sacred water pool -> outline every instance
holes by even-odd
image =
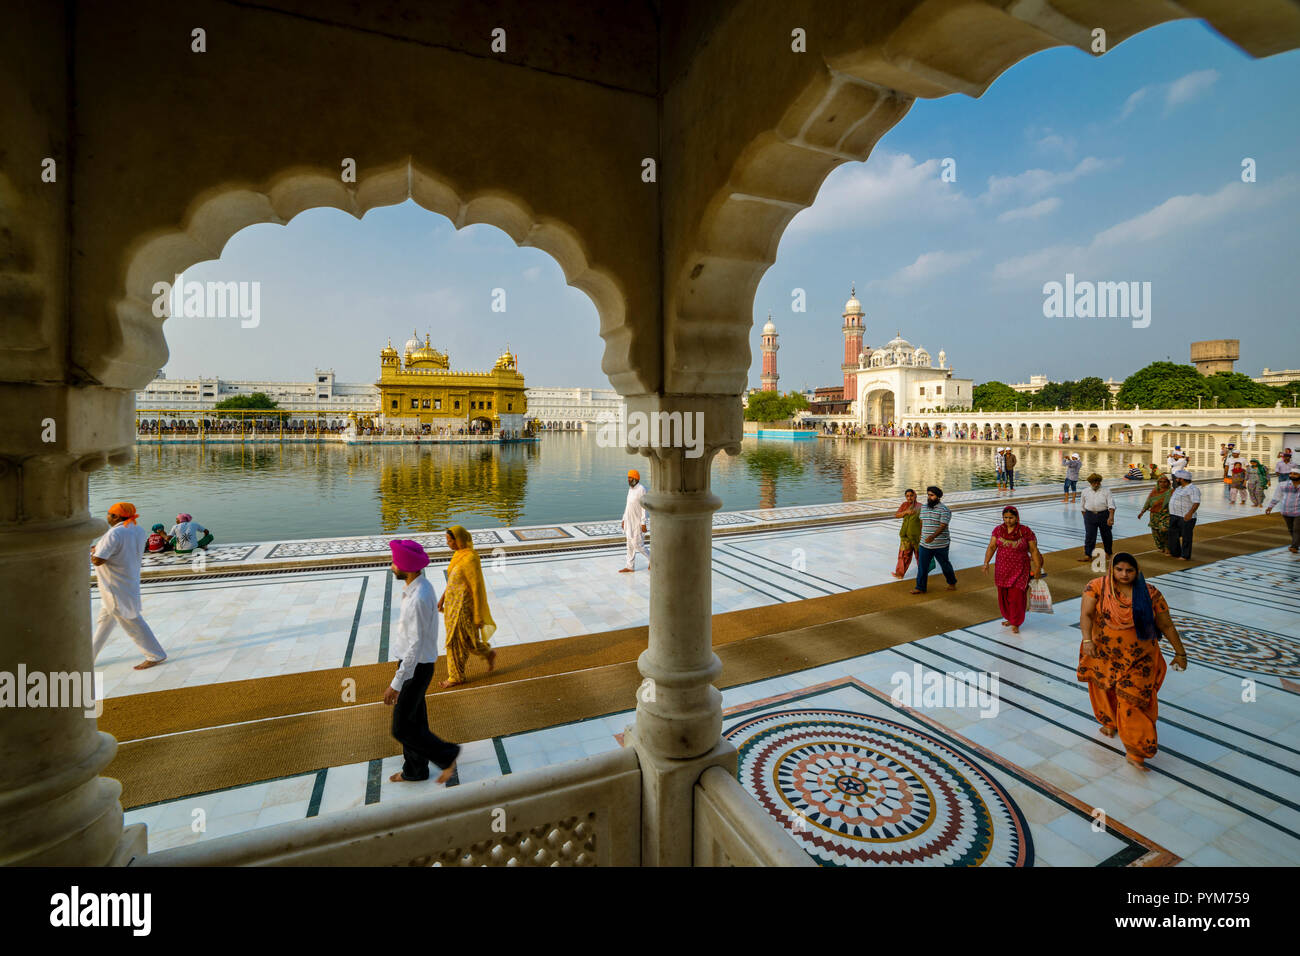
[[[626,493],[625,470],[637,466],[648,475],[647,460],[598,444],[594,433],[547,433],[537,443],[506,445],[349,446],[338,444],[229,444],[137,445],[133,461],[91,474],[90,511],[101,516],[114,501],[131,500],[141,513],[143,527],[160,522],[170,527],[178,512],[190,512],[225,543],[440,530],[452,524],[483,528],[611,519],[621,516]],[[712,487],[727,510],[793,506],[885,497],[934,483],[949,491],[995,487],[994,447],[923,442],[745,439],[740,456],[718,455],[712,469]],[[1109,480],[1121,478],[1132,455],[1124,451],[1093,451],[1083,444],[1049,448],[1018,448],[1017,484],[1059,480],[1063,452],[1078,451],[1084,460],[1083,476],[1095,469]]]

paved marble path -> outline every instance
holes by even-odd
[[[107,697],[384,661],[400,604],[400,587],[385,568],[302,570],[188,581],[146,581],[142,589],[144,614],[171,658],[164,666],[134,672],[140,654],[119,629],[95,662],[104,673]],[[498,626],[493,645],[509,646],[648,624],[650,579],[641,558],[640,573],[619,575],[626,553],[620,544],[564,552],[483,554],[490,606]],[[713,613],[720,613],[842,592],[890,582],[898,546],[898,521],[891,518],[819,526],[804,524],[738,536],[715,537],[713,547]],[[1054,500],[1019,505],[1023,521],[1035,531],[1043,551],[1082,546],[1082,519],[1077,507]],[[951,558],[956,568],[978,566],[1003,502],[953,513]],[[1147,526],[1136,518],[1146,490],[1117,490],[1116,538],[1144,534]],[[1249,507],[1229,506],[1213,485],[1203,487],[1202,523],[1259,512]],[[435,558],[431,574],[439,592],[445,581],[446,558]],[[98,613],[97,592],[92,592],[92,616]]]
[[[1189,670],[1169,673],[1160,696],[1160,750],[1146,775],[1127,766],[1120,745],[1097,734],[1084,686],[1073,680],[1079,637],[1077,596],[1056,603],[1053,616],[1032,615],[1020,635],[1011,635],[992,621],[847,660],[724,690],[724,732],[740,749],[740,778],[818,862],[857,865],[1300,865],[1300,643],[1293,623],[1300,611],[1300,559],[1279,548],[1151,578],[1168,600],[1189,652]],[[389,784],[400,756],[174,800],[128,811],[126,823],[147,822],[152,851],[375,802],[419,798],[432,784]],[[463,745],[455,786],[611,750],[634,716],[630,711]],[[901,693],[917,675],[928,684],[932,675],[946,675],[972,692],[965,700]],[[977,699],[981,676],[999,678],[993,699]],[[977,545],[964,540],[965,560],[969,565]],[[196,810],[202,810],[206,829],[195,833]],[[1207,501],[1207,518],[1228,508]],[[826,581],[846,579],[827,570]]]

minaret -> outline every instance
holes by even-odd
[[[844,378],[843,399],[853,403],[857,397],[857,375],[864,331],[864,314],[856,297],[855,283],[851,287],[851,296],[845,305],[843,316],[844,323],[842,329],[845,341],[844,356],[842,367]]]
[[[777,384],[779,377],[777,369],[778,334],[769,311],[768,319],[762,331],[762,364],[761,391],[777,391]]]

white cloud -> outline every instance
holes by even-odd
[[[1149,95],[1163,91],[1165,111],[1167,113],[1176,107],[1192,101],[1197,98],[1215,84],[1221,75],[1213,68],[1190,73],[1167,84],[1154,84],[1141,87],[1129,96],[1122,107],[1119,120],[1127,119]]]
[[[534,266],[528,268],[523,271],[523,276],[530,281],[536,280],[540,276],[542,271],[540,266]]]
[[[1052,212],[1059,208],[1062,202],[1059,197],[1049,197],[1033,204],[1008,210],[998,216],[998,222],[1006,222],[1039,218]]]
[[[1277,205],[1300,191],[1300,177],[1290,175],[1266,186],[1232,181],[1210,195],[1198,194],[1172,196],[1154,207],[1097,233],[1088,244],[1059,244],[1005,260],[994,267],[993,276],[998,279],[1016,279],[1054,275],[1068,271],[1083,275],[1119,267],[1132,258],[1134,247],[1182,238],[1210,224],[1230,221],[1241,214]]]
[[[1089,156],[1081,160],[1073,169],[1060,172],[1055,172],[1039,168],[1027,170],[1016,175],[1000,177],[994,176],[989,177],[987,190],[981,198],[987,202],[996,203],[1012,197],[1034,198],[1058,187],[1073,182],[1083,176],[1118,166],[1119,160],[1105,160]]]
[[[949,219],[967,209],[967,200],[955,183],[942,182],[941,159],[918,161],[909,155],[877,151],[866,163],[845,165],[829,176],[812,206],[795,216],[785,234],[802,236],[850,228],[859,229],[901,219],[916,220]]]
[[[1127,98],[1121,111],[1120,119],[1126,119],[1146,97],[1153,87],[1145,86],[1138,89]]]
[[[868,288],[892,288],[896,289],[932,279],[955,270],[973,260],[979,253],[974,250],[959,252],[934,251],[921,254],[915,261],[901,269],[889,278],[874,280],[868,283]]]
[[[1169,84],[1165,100],[1166,111],[1193,100],[1214,85],[1220,75],[1217,70],[1209,69],[1188,74]]]

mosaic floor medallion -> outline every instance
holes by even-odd
[[[1171,616],[1181,638],[1187,648],[1189,659],[1233,670],[1240,670],[1300,679],[1300,642],[1274,633],[1227,622],[1174,612]]]
[[[990,775],[940,739],[897,722],[846,711],[824,710],[786,710],[742,720],[725,735],[739,748],[739,780],[820,865],[1031,866],[1033,853],[1027,822],[1010,796]]]

